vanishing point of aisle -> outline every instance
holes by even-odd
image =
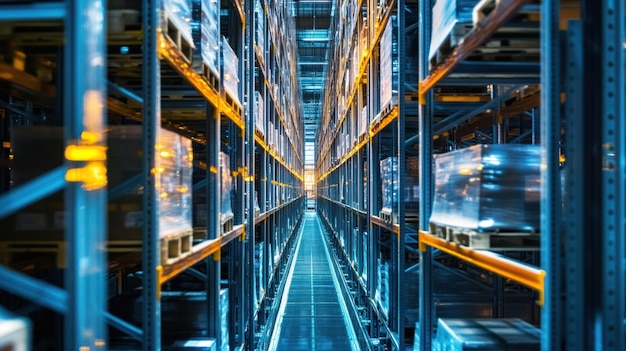
[[[331,258],[328,245],[324,238],[317,214],[313,212],[306,212],[294,258],[293,264],[290,268],[286,286],[271,344],[269,350],[286,351],[358,350],[355,334],[350,322],[342,296],[338,291],[339,285],[335,272],[331,267]]]

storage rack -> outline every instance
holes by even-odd
[[[182,37],[177,26],[163,26],[164,14],[161,1],[146,0],[139,4],[110,1],[106,9],[99,0],[0,5],[0,20],[20,42],[25,55],[43,55],[57,64],[50,81],[18,63],[1,62],[2,95],[1,100],[3,149],[1,208],[3,218],[50,194],[65,188],[66,237],[54,251],[57,263],[66,261],[64,267],[52,268],[52,278],[38,279],[12,261],[1,267],[2,289],[33,303],[20,302],[27,313],[43,306],[64,316],[64,338],[45,335],[54,349],[105,348],[132,348],[152,350],[168,347],[170,340],[163,340],[161,320],[176,321],[174,311],[162,309],[161,297],[191,287],[206,295],[199,310],[207,333],[195,336],[214,338],[218,347],[253,349],[272,318],[270,308],[280,286],[281,274],[288,261],[294,236],[304,209],[301,120],[297,95],[281,100],[270,90],[296,91],[294,43],[284,40],[294,31],[282,3],[259,2],[264,11],[255,18],[255,3],[234,0],[218,3],[218,26],[239,59],[239,102],[224,87],[225,75],[200,69],[198,53]],[[161,263],[154,172],[156,135],[160,126],[192,139],[194,155],[193,208],[194,244],[184,256]],[[11,117],[34,122],[46,113],[64,128],[67,144],[65,164],[27,184],[13,188],[10,182]],[[96,176],[74,179],[68,178],[74,169],[94,164],[104,170],[106,142],[102,131],[107,124],[133,124],[142,124],[144,172],[141,179],[132,179],[115,189],[105,187]],[[143,237],[138,251],[119,254],[106,248],[107,200],[137,184],[143,185]],[[282,145],[255,132],[259,111],[254,109],[254,91],[260,91],[267,102],[260,107],[267,120],[277,126]],[[124,309],[115,298],[123,297],[135,287],[141,287],[139,320],[113,313]],[[232,218],[221,218],[221,176],[233,175]],[[219,298],[223,287],[229,290],[228,335],[223,335]],[[114,9],[142,16],[117,18],[113,18]],[[255,21],[267,21],[267,31],[255,33]],[[72,145],[85,152],[77,157],[68,156],[67,149]],[[220,169],[220,151],[229,156],[231,163]],[[260,284],[264,289],[256,301],[248,298]],[[271,46],[245,45],[254,41],[261,36]],[[255,257],[255,244],[263,246],[263,258]],[[289,74],[266,76],[265,68]],[[21,35],[19,29],[34,25],[35,29]],[[3,303],[17,300],[4,292]],[[88,91],[95,96],[94,101],[82,99]],[[37,329],[37,313],[31,312]],[[3,55],[14,54],[6,47]],[[124,28],[112,32],[120,23]],[[30,244],[29,250],[41,250]],[[196,10],[201,2],[193,1]],[[256,270],[264,273],[255,278]]]
[[[622,2],[483,0],[484,14],[456,46],[441,49],[433,61],[429,56],[434,1],[406,2],[357,1],[355,13],[350,11],[351,2],[340,2],[332,66],[324,100],[317,164],[318,210],[342,263],[344,282],[355,298],[364,348],[385,347],[398,350],[409,346],[413,331],[416,350],[431,350],[437,316],[461,316],[460,310],[444,311],[445,301],[472,307],[484,303],[468,292],[445,296],[440,293],[445,278],[467,282],[467,287],[487,295],[492,309],[477,311],[500,318],[513,310],[542,329],[542,350],[607,348],[618,349],[624,345],[624,247],[623,219],[617,214],[623,206],[624,192],[614,187],[624,185],[623,164],[616,156],[624,153],[623,121],[615,116],[623,114],[624,78],[624,6]],[[430,234],[429,220],[432,207],[432,155],[478,143],[521,143],[540,144],[542,152],[542,214],[540,247],[537,252],[522,251],[497,254],[463,247]],[[396,16],[396,29],[399,78],[392,83],[400,97],[390,109],[380,103],[381,37],[389,14]],[[380,160],[397,155],[399,202],[391,213],[381,212]],[[419,214],[409,216],[401,194],[410,180],[406,164],[414,154],[419,156]],[[523,60],[488,59],[491,44],[504,38],[513,27],[523,34],[511,41],[511,49],[523,53]],[[603,337],[593,332],[590,309],[602,311],[598,326]],[[386,312],[379,295],[385,284],[389,285],[390,305]],[[514,282],[515,296],[503,289],[504,279]],[[350,26],[367,32],[365,46]],[[377,267],[377,254],[389,261],[387,268]],[[403,40],[417,29],[420,38]],[[593,204],[593,219],[584,213]],[[585,191],[582,184],[592,184],[593,191]],[[350,53],[355,44],[359,49],[356,57]],[[364,124],[360,122],[364,107],[367,114]],[[592,121],[581,114],[600,116]],[[419,73],[417,85],[410,74]],[[414,63],[409,53],[419,52]],[[506,47],[495,55],[507,55]],[[490,277],[486,281],[471,272]],[[346,74],[357,66],[355,75]],[[412,309],[417,299],[420,308]],[[407,48],[419,44],[419,50]]]

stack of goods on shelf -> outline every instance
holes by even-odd
[[[229,293],[227,287],[220,290],[219,308],[219,312],[221,317],[221,335],[222,343],[220,351],[230,351],[229,340]]]
[[[396,24],[396,16],[391,16],[380,39],[380,107],[383,114],[387,113],[398,103],[394,96],[397,95],[398,69],[397,43]]]
[[[263,278],[264,254],[264,243],[259,243],[255,244],[255,258],[254,262],[255,266],[255,287],[256,285],[255,294],[255,300],[258,304],[263,296],[265,289]]]
[[[260,0],[255,0],[255,16],[256,42],[259,48],[261,49],[262,53],[265,51],[265,15],[263,7]]]
[[[166,263],[190,253],[192,234],[192,160],[191,141],[172,132],[161,129],[159,133],[155,153],[156,172],[155,177],[159,233],[161,241],[161,262]],[[143,238],[143,223],[142,198],[143,188],[142,168],[143,140],[141,126],[111,126],[106,133],[108,143],[107,154],[109,199],[108,212],[109,245],[113,244],[118,251],[125,248],[123,244],[113,243],[117,241],[126,243],[129,250],[135,250]],[[17,127],[12,130],[14,157],[14,177],[16,185],[22,184],[63,164],[63,127]],[[60,242],[64,241],[65,217],[63,196],[60,192],[26,208],[3,221],[2,227],[6,229],[1,239],[9,241]]]
[[[236,54],[231,47],[225,37],[222,37],[221,44],[222,84],[226,93],[228,98],[232,99],[235,104],[240,105],[238,83],[239,83],[238,72],[239,60]]]
[[[156,154],[156,169],[158,170],[155,182],[159,199],[158,207],[159,219],[159,231],[162,238],[182,232],[192,231],[192,197],[191,193],[192,183],[192,151],[191,140],[167,130],[161,130],[158,139],[155,150]],[[108,135],[112,135],[114,128]],[[110,148],[115,147],[111,144]]]
[[[390,274],[389,269],[390,265],[388,260],[380,257],[378,259],[378,282],[376,291],[375,298],[379,305],[382,313],[386,316],[388,316],[390,296]]]
[[[391,223],[397,223],[397,215],[399,188],[399,182],[398,161],[397,157],[389,157],[380,161],[380,170],[382,194],[382,208],[380,212],[380,217],[384,220]]]
[[[192,15],[192,7],[191,0],[162,0],[161,22],[162,30],[178,47],[185,56],[189,59],[191,59],[193,46],[193,39],[191,27]]]
[[[31,349],[30,345],[31,341],[30,332],[30,324],[26,318],[16,318],[8,312],[0,308],[0,350],[6,350],[25,351]]]
[[[473,29],[472,18],[472,14],[474,7],[478,2],[478,0],[438,0],[433,7],[432,12],[432,31],[429,55],[430,63],[438,63],[457,46],[462,39]]]
[[[255,127],[257,132],[264,136],[265,134],[265,107],[264,102],[262,96],[260,92],[256,91],[255,94],[255,108],[254,112],[255,120]]]
[[[220,46],[219,39],[219,21],[220,17],[219,8],[219,2],[216,0],[193,0],[193,17],[194,21],[192,24],[195,46],[200,49],[200,56],[201,60],[194,60],[194,65],[199,72],[217,89],[219,85],[219,57],[218,55]]]
[[[132,2],[121,0],[111,0],[107,2],[107,30],[109,34],[118,33],[122,33],[128,30],[139,29],[141,25],[140,22],[141,2]]]
[[[438,319],[437,334],[433,343],[433,351],[461,351],[470,350],[475,351],[488,350],[527,351],[540,350],[541,331],[528,323],[518,319],[446,319]]]
[[[430,220],[432,232],[448,240],[475,248],[487,249],[508,248],[526,248],[533,243],[537,244],[540,219],[540,148],[536,145],[497,144],[499,145],[477,145],[464,149],[435,156],[435,189],[433,209]]]
[[[404,183],[405,192],[404,196],[405,208],[405,219],[417,219],[419,212],[419,198],[420,194],[419,179],[419,169],[420,171],[419,157],[415,156],[410,156],[406,159],[405,185]]]
[[[232,219],[234,215],[232,208],[231,201],[233,182],[230,165],[230,156],[223,152],[220,152],[219,157],[221,176],[220,203],[220,221],[222,225],[223,233],[232,228]],[[224,225],[230,221],[230,225],[226,226]]]

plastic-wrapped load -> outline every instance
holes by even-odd
[[[260,92],[256,91],[255,94],[255,126],[258,131],[263,135],[265,135],[265,108],[264,102],[262,96]]]
[[[472,28],[472,15],[474,7],[480,0],[437,0],[432,10],[432,31],[430,47],[429,58],[433,58],[448,36],[450,36],[450,46],[454,47],[458,45],[458,41],[464,37]]]
[[[255,14],[256,36],[256,42],[260,49],[264,52],[265,46],[265,14],[260,0],[255,0]]]
[[[419,176],[419,168],[420,170],[419,159],[417,156],[411,156],[406,159],[405,167],[406,171],[405,170],[404,198],[406,217],[416,217],[419,212],[419,199],[420,195]]]
[[[397,39],[397,35],[395,32],[397,28],[396,23],[396,17],[392,16],[388,22],[382,34],[380,41],[380,105],[382,109],[394,105],[393,99],[394,93],[397,94],[398,70]]]
[[[237,55],[230,46],[226,38],[222,37],[221,43],[222,63],[222,83],[225,90],[236,103],[239,104],[239,92],[238,85],[239,81],[238,74],[238,69],[239,61]]]
[[[30,350],[31,337],[30,336],[30,322],[25,318],[19,318],[0,308],[0,349],[5,350],[23,351]]]
[[[531,232],[540,230],[540,148],[536,145],[491,144],[489,145],[477,145],[445,154],[435,155],[435,189],[433,209],[430,222],[435,225],[481,232]]]
[[[375,298],[379,305],[384,315],[388,316],[390,296],[390,282],[389,261],[388,261],[380,257],[378,259],[378,281],[377,288],[375,294]]]
[[[265,291],[265,287],[263,279],[264,254],[264,243],[255,244],[255,289],[255,302],[259,303]]]
[[[191,27],[190,23],[192,19],[192,15],[191,8],[192,10],[191,0],[162,0],[164,14],[168,19],[180,32],[183,39],[188,43],[193,43]]]
[[[106,130],[107,146],[107,172],[109,195],[108,218],[109,235],[107,240],[140,240],[142,236],[143,219],[142,204],[142,163],[143,147],[142,126],[111,126]],[[192,179],[192,159],[191,140],[161,128],[155,149],[155,184],[158,197],[156,207],[159,214],[159,237],[192,230],[192,199],[191,195]],[[21,127],[12,129],[14,156],[14,172],[16,185],[24,183],[63,164],[63,127]],[[63,235],[65,215],[62,195],[60,193],[26,208],[9,219],[8,228],[13,228],[21,240],[63,240]]]
[[[494,350],[513,351],[527,351],[540,350],[541,331],[523,320],[514,318],[508,319],[446,319],[439,318],[437,332],[433,345],[433,351],[465,351],[469,350],[476,351],[490,351]]]
[[[194,29],[194,33],[196,44],[200,49],[202,64],[206,66],[216,78],[219,78],[219,51],[220,47],[219,24],[220,16],[218,0],[194,0],[193,5],[193,13],[194,23],[192,27],[199,25],[199,30]]]
[[[381,186],[382,188],[382,208],[381,213],[389,215],[395,214],[397,212],[398,204],[399,185],[398,172],[398,159],[395,157],[389,157],[380,161]]]
[[[231,202],[231,198],[233,186],[233,183],[230,166],[230,156],[223,152],[220,152],[219,157],[220,162],[221,180],[220,203],[220,220],[222,224],[233,217],[233,212]]]
[[[155,183],[158,199],[159,234],[163,237],[173,234],[192,230],[192,166],[193,153],[190,139],[185,138],[173,132],[166,130],[161,130],[155,147],[156,158],[155,165],[157,169]]]
[[[221,324],[221,335],[222,343],[220,351],[230,351],[229,338],[229,299],[228,288],[220,289],[220,308]]]

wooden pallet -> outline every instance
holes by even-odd
[[[429,61],[429,69],[433,69],[446,59],[454,50],[465,37],[470,33],[473,28],[471,24],[465,23],[458,23],[445,37],[445,38],[439,46],[436,51],[432,56]]]
[[[234,219],[232,215],[227,218],[222,219],[221,224],[222,232],[221,234],[223,235],[233,230],[234,226],[233,219]]]
[[[162,15],[161,24],[161,29],[164,36],[173,42],[174,45],[178,48],[188,64],[192,64],[193,50],[194,46],[192,40],[188,40],[182,36],[182,32],[177,26],[174,21],[172,21],[170,17],[172,15],[165,11],[161,11]]]
[[[170,264],[190,254],[193,244],[193,230],[173,234],[160,238],[161,265]]]
[[[538,250],[540,247],[540,237],[539,233],[530,231],[526,232],[477,232],[472,230],[443,226],[431,223],[430,226],[430,232],[436,236],[445,240],[451,242],[474,249],[480,249],[498,251],[527,251]]]
[[[57,268],[66,268],[67,245],[65,241],[54,241],[39,240],[35,241],[8,241],[0,242],[0,262],[6,265],[10,265],[20,258],[24,258],[24,254],[50,254],[54,263]],[[181,258],[186,256],[191,253],[193,234],[192,230],[168,236],[160,239],[161,264],[170,264]],[[122,253],[141,252],[143,248],[143,244],[142,240],[124,240],[120,241],[108,241],[106,245],[106,251],[110,253]]]
[[[220,83],[220,78],[219,73],[215,73],[206,63],[202,62],[201,65],[200,73],[201,75],[209,84],[215,91],[219,91]]]
[[[379,217],[384,221],[391,224],[397,224],[398,222],[398,218],[396,213],[394,213],[386,211],[380,211],[379,213]]]
[[[260,139],[265,141],[265,137],[263,133],[257,128],[259,127],[255,125],[255,135],[260,138]]]
[[[479,25],[482,20],[483,20],[491,14],[501,2],[501,0],[482,0],[476,4],[473,10],[472,15],[473,26],[475,27]]]
[[[223,99],[225,102],[237,115],[242,116],[242,108],[238,101],[232,97],[227,91],[224,91],[223,97],[225,97]]]

